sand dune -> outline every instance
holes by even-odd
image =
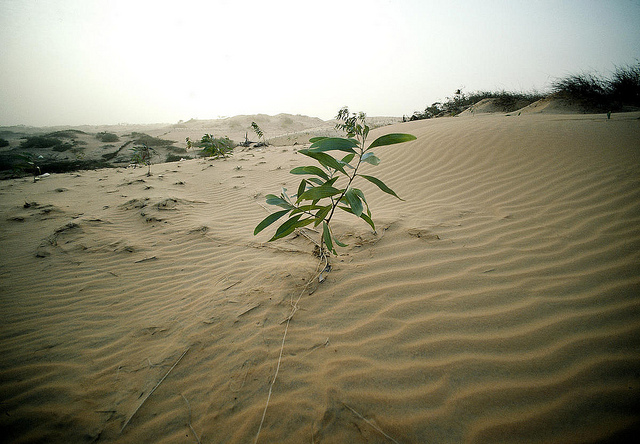
[[[34,184],[30,178],[0,182],[0,294],[2,305],[0,380],[1,426],[10,442],[197,442],[234,443],[254,442],[276,366],[291,300],[304,291],[299,308],[289,326],[281,366],[258,442],[545,443],[621,442],[638,432],[640,376],[640,113],[611,116],[566,114],[488,115],[424,120],[377,129],[374,133],[407,132],[418,136],[416,141],[378,149],[381,165],[372,170],[406,200],[402,203],[363,183],[379,232],[341,214],[334,231],[349,247],[340,250],[325,281],[303,289],[317,268],[311,242],[301,235],[268,244],[269,229],[254,238],[252,229],[268,212],[263,196],[297,184],[289,169],[307,163],[294,147],[274,147],[237,153],[229,160],[193,160],[152,166],[150,178],[143,169],[102,170],[53,175]]]

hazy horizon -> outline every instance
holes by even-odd
[[[640,55],[640,0],[503,1],[329,0],[319,4],[289,0],[267,2],[235,0],[166,2],[133,0],[102,1],[54,0],[44,3],[33,0],[0,0],[0,126],[23,125],[33,126],[170,123],[192,119],[211,119],[242,114],[300,114],[330,120],[343,105],[373,116],[406,116],[446,97],[461,87],[466,92],[482,90],[545,91],[553,80],[573,73],[596,72],[606,75],[619,66],[637,62]]]

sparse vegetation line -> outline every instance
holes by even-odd
[[[581,107],[586,112],[634,111],[640,109],[640,61],[635,64],[616,67],[613,73],[608,77],[595,73],[572,74],[552,82],[550,92],[557,97],[563,99]],[[417,120],[457,115],[484,99],[495,99],[495,105],[504,112],[512,112],[548,96],[548,94],[537,92],[490,91],[480,91],[465,93],[459,88],[453,95],[442,102],[435,102],[423,111],[416,111],[409,117],[404,116],[404,120]]]

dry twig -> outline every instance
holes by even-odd
[[[396,440],[387,434],[383,431],[376,425],[372,422],[368,420],[362,415],[354,409],[345,403],[343,401],[342,404],[363,420],[378,432],[391,441],[396,444],[400,444]]]
[[[160,380],[156,385],[143,399],[138,406],[125,422],[121,429],[121,434],[125,428],[138,411],[146,401],[151,395],[160,385],[186,354],[190,348],[187,348],[167,372]]]
[[[292,310],[288,317],[280,323],[286,322],[285,329],[283,336],[275,373],[273,379],[270,384],[267,400],[257,434],[254,443],[257,444],[259,437],[266,415],[272,393],[273,387],[276,381],[281,363],[285,342],[290,322],[292,318],[298,309],[298,304],[302,296],[310,284],[322,274],[328,265],[328,257],[323,257],[325,265],[319,273],[318,270],[322,263],[320,261],[316,270],[316,274],[306,283],[295,302],[291,301]]]
[[[201,442],[191,423],[191,417],[192,417],[190,404],[186,398],[182,393],[181,395],[182,397],[185,401],[188,407],[189,414],[188,419],[188,425],[195,437],[198,444],[201,444]]]

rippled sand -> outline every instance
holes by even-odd
[[[364,222],[340,215],[333,229],[348,247],[340,250],[325,281],[303,289],[317,268],[311,242],[302,235],[267,244],[272,229],[253,237],[253,228],[268,212],[263,197],[284,187],[294,190],[300,177],[287,174],[291,168],[309,163],[290,146],[238,153],[230,160],[194,160],[153,166],[150,178],[143,169],[109,170],[54,175],[35,183],[27,179],[0,182],[0,425],[11,442],[159,442],[246,443],[255,440],[277,363],[290,303],[302,293],[299,308],[289,326],[281,364],[258,442],[543,443],[621,442],[640,432],[640,113],[612,115],[484,115],[421,121],[381,128],[371,133],[408,132],[418,136],[417,141],[376,149],[383,163],[369,169],[405,199],[404,203],[362,183],[379,230],[375,235]]]

